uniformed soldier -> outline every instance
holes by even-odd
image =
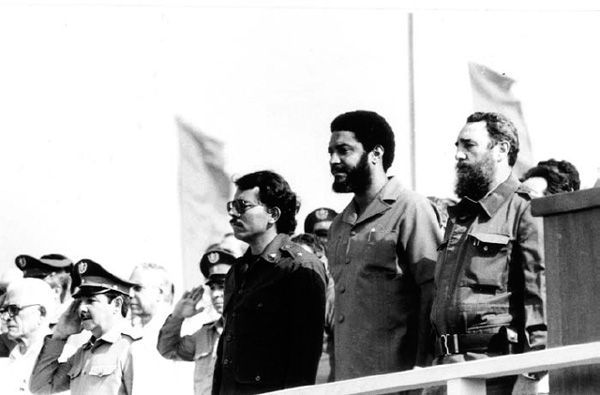
[[[203,256],[200,262],[200,270],[207,280],[206,284],[210,289],[213,306],[220,318],[207,323],[200,329],[191,335],[181,337],[181,329],[184,319],[191,317],[203,311],[204,307],[197,305],[203,298],[204,289],[201,285],[184,293],[180,301],[176,304],[172,314],[168,317],[160,331],[157,347],[162,356],[169,359],[179,359],[187,361],[195,361],[194,384],[194,394],[199,395],[206,395],[211,393],[216,354],[217,343],[223,330],[223,321],[222,317],[225,277],[236,258],[232,253],[217,246],[211,246]]]
[[[314,210],[310,213],[307,216],[304,223],[304,229],[305,233],[310,233],[316,235],[324,245],[327,245],[329,229],[333,220],[338,213],[334,210],[326,207],[322,207]]]
[[[30,392],[38,394],[54,393],[70,389],[73,395],[110,394],[132,394],[133,370],[133,360],[131,350],[132,343],[137,339],[130,334],[130,328],[126,319],[130,301],[130,289],[134,284],[124,280],[109,272],[99,264],[89,259],[83,259],[75,265],[73,282],[79,287],[74,295],[75,301],[67,311],[62,315],[51,336],[46,338],[41,352],[34,368],[30,382]],[[92,337],[65,362],[60,363],[58,359],[62,352],[67,338],[71,335],[82,331],[82,329],[90,330]]]

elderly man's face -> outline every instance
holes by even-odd
[[[20,340],[29,337],[43,326],[47,324],[39,304],[31,304],[31,298],[26,298],[26,288],[15,290],[6,294],[2,307],[9,310],[18,311],[13,317],[7,312],[1,315],[3,320],[6,324],[8,337],[14,340]]]
[[[132,314],[140,316],[145,315],[153,316],[155,313],[159,304],[165,300],[165,296],[161,287],[163,282],[161,276],[157,271],[138,268],[132,274],[130,278],[131,282],[138,284],[132,288],[131,309]]]

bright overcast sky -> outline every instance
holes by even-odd
[[[241,173],[266,168],[281,172],[303,199],[300,224],[308,211],[323,204],[341,210],[351,196],[331,193],[327,151],[330,121],[339,113],[356,109],[371,109],[385,116],[395,130],[398,145],[392,173],[410,186],[407,11],[389,2],[296,2],[222,2],[133,3],[129,6],[68,2],[49,6],[0,4],[0,107],[0,175],[0,268],[13,264],[15,255],[60,252],[77,260],[85,257],[127,263],[121,274],[127,275],[132,263],[151,260],[176,267],[180,258],[176,117],[225,142],[228,172]],[[600,89],[600,61],[595,50],[600,32],[600,14],[595,11],[541,11],[529,6],[514,10],[474,11],[467,6],[442,9],[431,7],[414,8],[414,28],[417,191],[427,195],[452,196],[454,140],[466,117],[473,111],[467,68],[468,60],[485,64],[517,80],[515,92],[521,99],[536,161],[550,158],[569,159],[581,170],[583,187],[593,186],[600,163],[597,153],[597,93]]]

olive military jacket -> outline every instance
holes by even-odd
[[[432,311],[432,319],[437,335],[482,333],[493,334],[499,332],[502,327],[512,327],[519,337],[520,351],[545,348],[547,330],[545,314],[545,274],[542,219],[531,216],[530,196],[527,189],[512,175],[478,203],[464,197],[456,206],[449,208],[449,217],[436,268],[436,294]]]
[[[391,178],[363,212],[358,214],[353,200],[334,220],[330,228],[327,252],[330,270],[335,284],[335,325],[334,329],[335,355],[335,379],[340,380],[411,369],[416,365],[427,365],[432,358],[431,331],[429,317],[432,298],[434,269],[437,253],[436,249],[441,240],[441,231],[431,204],[426,198],[402,186],[397,179]]]
[[[213,386],[213,394],[252,394],[299,386],[314,384],[321,351],[324,327],[326,282],[324,265],[317,257],[291,241],[288,235],[278,234],[259,256],[252,256],[250,250],[233,265],[226,277],[224,303],[224,329],[218,347]]]

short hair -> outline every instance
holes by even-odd
[[[124,318],[128,316],[127,315],[129,311],[131,300],[130,296],[124,294],[120,292],[116,291],[109,290],[108,292],[102,293],[107,296],[108,302],[109,303],[110,303],[115,299],[118,297],[122,298],[121,314]]]
[[[395,151],[395,139],[393,130],[386,120],[380,115],[372,111],[360,110],[347,112],[337,116],[331,123],[331,132],[344,131],[349,131],[354,133],[357,140],[363,145],[364,149],[368,152],[372,151],[376,145],[382,145],[384,152],[382,162],[384,170],[387,171],[394,161]]]
[[[161,279],[160,288],[166,292],[165,301],[171,303],[174,297],[175,289],[174,285],[171,280],[169,274],[167,270],[164,266],[154,263],[143,263],[136,266],[132,272],[132,273],[138,270],[142,270],[153,271],[159,274]]]
[[[277,233],[292,234],[297,226],[297,222],[295,217],[300,207],[300,204],[295,193],[291,189],[287,181],[280,175],[274,172],[265,170],[252,173],[245,175],[234,181],[235,185],[241,190],[248,190],[258,186],[259,190],[259,201],[271,209],[277,207],[282,212],[276,223]]]
[[[302,233],[292,237],[291,241],[301,245],[305,245],[311,248],[316,256],[320,259],[325,255],[325,248],[323,244],[314,234],[306,233]]]
[[[15,293],[20,293],[23,300],[21,301],[22,305],[36,304],[40,304],[40,311],[43,316],[52,316],[55,312],[55,300],[54,293],[49,284],[42,280],[37,278],[23,278],[13,282],[8,286],[5,298],[3,303]]]
[[[528,170],[521,179],[522,182],[530,178],[539,177],[546,179],[547,184],[546,194],[554,194],[579,190],[580,184],[579,174],[574,165],[567,161],[559,161],[552,159],[545,161],[541,161],[535,166]]]
[[[484,121],[489,135],[495,144],[502,142],[507,142],[511,145],[508,154],[508,164],[512,167],[516,162],[519,150],[519,139],[517,130],[513,122],[503,114],[491,112],[475,112],[467,118],[467,123],[474,123]]]

